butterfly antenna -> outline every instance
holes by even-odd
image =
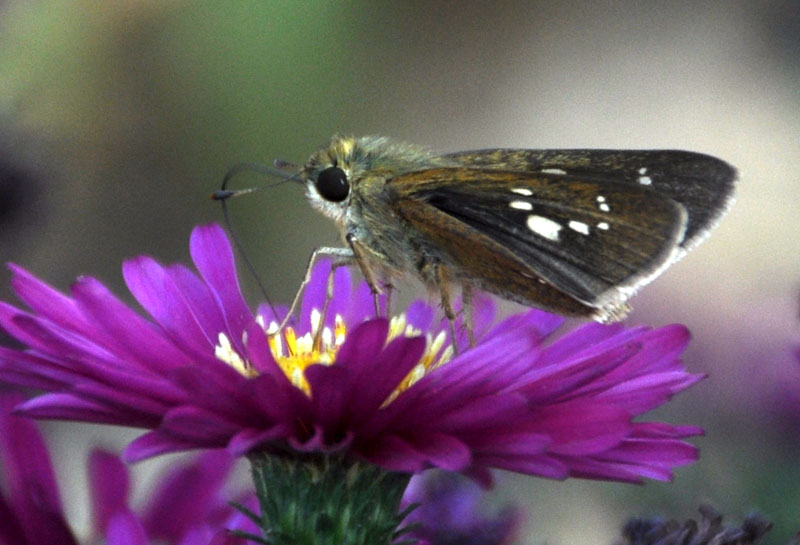
[[[268,187],[273,187],[291,181],[298,181],[299,172],[293,175],[289,175],[285,172],[260,163],[242,162],[231,167],[224,177],[220,189],[212,193],[211,199],[220,202],[226,227],[230,233],[236,248],[243,260],[248,270],[255,280],[261,293],[276,319],[280,318],[267,292],[255,267],[249,258],[240,239],[236,230],[233,226],[227,202],[231,197],[239,196],[252,193]],[[278,182],[264,186],[247,188],[238,190],[230,190],[226,187],[231,179],[242,172],[254,172],[283,178]]]

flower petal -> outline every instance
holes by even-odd
[[[90,335],[95,332],[95,327],[82,313],[72,299],[63,294],[46,283],[35,277],[25,269],[14,264],[8,264],[13,274],[11,285],[16,293],[34,312],[60,326],[84,335]]]
[[[202,524],[221,503],[220,493],[233,467],[233,458],[223,450],[211,450],[196,458],[191,464],[179,467],[161,478],[157,489],[151,497],[146,510],[142,515],[143,524],[150,539],[162,540],[168,543],[177,543],[183,535]]]
[[[51,461],[42,437],[32,422],[25,418],[11,414],[11,409],[23,399],[17,394],[4,394],[0,399],[0,455],[5,472],[5,479],[9,494],[19,524],[11,523],[16,528],[21,527],[26,537],[26,543],[61,543],[68,545],[77,543],[65,520],[60,497]],[[10,528],[13,534],[17,531]],[[10,515],[6,509],[6,516]]]
[[[130,414],[123,411],[116,410],[103,404],[66,393],[53,393],[43,395],[20,404],[16,409],[16,413],[33,418],[45,418],[63,420],[74,420],[105,424],[119,424],[145,427],[157,424],[151,419],[146,418],[138,419],[131,418]]]
[[[173,437],[159,430],[143,434],[129,444],[125,450],[123,458],[127,463],[132,463],[163,454],[183,451],[205,446],[194,441]]]
[[[241,293],[237,277],[232,247],[221,226],[213,225],[199,226],[193,231],[190,242],[190,249],[193,261],[204,280],[211,290],[226,321],[228,334],[242,353],[244,348],[238,344],[241,333],[245,330],[248,324],[253,320],[253,316]]]
[[[191,360],[150,323],[134,312],[115,297],[101,284],[93,278],[81,278],[72,288],[76,303],[85,315],[91,318],[96,326],[93,332],[93,338],[102,331],[105,338],[113,339],[113,343],[106,345],[107,350],[130,363],[134,363],[141,367],[161,371],[177,366],[187,365]]]
[[[105,535],[112,516],[127,509],[130,493],[130,477],[127,469],[118,456],[106,451],[95,449],[90,453],[89,464],[89,482],[91,495],[93,526],[96,535]]]
[[[361,324],[348,335],[337,356],[337,364],[352,368],[354,373],[360,374],[366,366],[369,366],[385,345],[389,330],[389,322],[385,319],[375,319]]]
[[[124,511],[113,516],[109,523],[107,534],[108,545],[148,545],[148,541],[146,533],[141,523],[135,515],[129,511]]]
[[[140,304],[151,314],[173,342],[191,357],[200,361],[211,356],[217,341],[209,332],[203,331],[197,318],[192,312],[188,303],[165,268],[149,257],[141,257],[124,262],[123,273],[128,288]]]

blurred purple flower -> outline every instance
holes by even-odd
[[[96,448],[91,452],[88,465],[91,495],[92,541],[101,540],[111,545],[146,545],[152,542],[187,545],[244,545],[245,541],[230,534],[228,528],[251,532],[258,531],[252,522],[223,499],[222,490],[234,462],[226,452],[218,450],[206,452],[190,463],[177,466],[166,474],[142,511],[137,513],[129,505],[131,486],[128,470],[116,455]],[[18,545],[75,545],[79,543],[65,517],[55,475],[44,439],[31,420],[11,414],[12,408],[22,400],[20,395],[7,393],[0,396],[0,474],[7,487],[0,496],[0,543]],[[243,504],[255,507],[254,496],[240,498]]]
[[[650,519],[637,518],[629,520],[625,525],[622,532],[622,540],[617,540],[617,545],[759,545],[772,527],[771,523],[759,515],[755,514],[748,515],[740,526],[724,525],[722,514],[708,504],[699,506],[700,520],[689,519],[681,523],[673,519],[654,518]],[[797,545],[798,541],[797,537],[791,541],[789,545]]]
[[[687,373],[679,358],[690,338],[686,328],[676,325],[655,329],[587,324],[553,341],[549,338],[564,320],[536,309],[516,315],[491,328],[492,307],[484,307],[477,315],[478,346],[453,358],[443,324],[434,325],[435,310],[423,302],[414,303],[405,314],[391,320],[374,318],[369,290],[363,285],[354,291],[346,267],[335,271],[335,294],[322,325],[319,347],[312,340],[319,324],[329,264],[317,268],[304,300],[300,319],[278,337],[267,334],[277,328],[277,315],[262,306],[254,316],[240,293],[230,242],[218,226],[197,227],[191,239],[191,252],[200,277],[181,265],[165,267],[146,256],[126,262],[122,271],[132,294],[155,320],[148,321],[130,309],[93,278],[80,277],[67,297],[15,265],[12,287],[33,313],[0,302],[0,326],[31,348],[25,351],[0,348],[0,380],[51,392],[20,405],[19,412],[32,417],[76,420],[149,428],[126,449],[129,461],[185,449],[225,447],[235,456],[254,451],[344,453],[394,471],[418,472],[431,467],[463,472],[488,484],[492,467],[558,479],[571,476],[641,483],[642,477],[670,480],[673,468],[696,460],[696,448],[681,439],[702,433],[695,427],[633,421],[635,417],[656,407],[703,377]]]
[[[516,538],[521,516],[520,510],[512,508],[505,508],[493,516],[484,515],[481,506],[483,491],[474,483],[456,474],[433,471],[412,477],[403,499],[403,508],[413,504],[419,504],[404,521],[404,525],[412,528],[408,537],[414,538],[419,545],[502,545],[510,543]]]

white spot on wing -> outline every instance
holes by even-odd
[[[597,228],[601,229],[602,230],[608,230],[609,228],[609,224],[606,222],[601,222],[597,224]]]
[[[557,241],[559,240],[559,233],[562,228],[560,224],[548,218],[541,216],[532,214],[527,217],[527,225],[530,230],[539,235],[550,240]]]
[[[609,205],[605,203],[601,203],[600,205],[599,203],[599,209],[604,212],[609,212],[610,210],[610,209]]]
[[[568,223],[568,227],[573,230],[584,235],[589,235],[590,230],[588,224],[578,221],[573,220]]]
[[[604,196],[600,195],[596,197],[596,199],[598,203],[601,203],[606,202],[606,198]]]
[[[529,189],[525,188],[513,188],[510,190],[514,193],[519,194],[525,196],[532,196],[533,192]]]
[[[640,176],[638,180],[638,182],[642,185],[651,185],[652,181],[650,177],[648,176]]]
[[[645,175],[647,172],[647,167],[643,167],[639,169],[638,172],[641,175]]]
[[[567,173],[565,170],[557,168],[548,168],[540,170],[542,173],[557,174],[562,175],[566,175]]]
[[[514,209],[530,211],[533,209],[533,205],[529,202],[518,200],[509,202],[509,206]]]

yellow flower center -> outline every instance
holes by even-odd
[[[311,397],[312,391],[305,377],[305,370],[312,365],[334,365],[339,350],[347,337],[347,327],[341,315],[336,315],[333,329],[322,325],[322,314],[315,309],[311,315],[312,330],[301,336],[290,326],[278,333],[278,325],[275,321],[267,325],[262,315],[257,316],[256,321],[262,328],[267,338],[273,357],[291,383]],[[446,336],[442,330],[433,339],[430,334],[426,334],[426,348],[420,360],[384,403],[389,403],[403,391],[425,376],[430,371],[446,363],[452,358],[453,350],[451,345],[445,346]],[[251,378],[258,376],[259,372],[238,352],[224,333],[219,333],[215,356],[228,364],[246,377]],[[412,337],[422,336],[422,332],[408,324],[404,313],[391,318],[387,344],[399,336]],[[246,335],[242,343],[247,344]]]

